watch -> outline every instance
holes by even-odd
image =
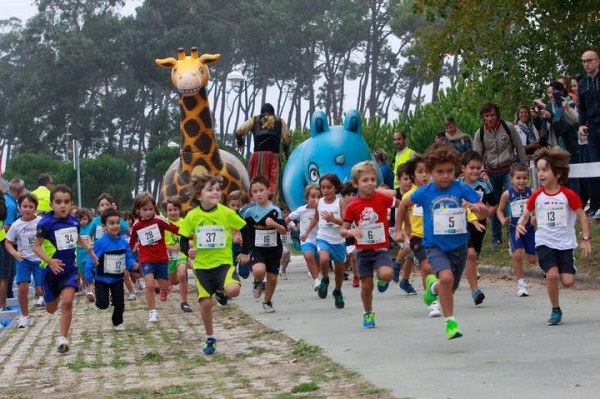
[[[582,240],[587,241],[588,241],[592,238],[588,235],[583,235],[582,238]]]

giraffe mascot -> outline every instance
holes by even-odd
[[[171,196],[181,196],[184,211],[189,208],[193,193],[190,183],[191,177],[195,174],[203,172],[218,174],[224,179],[221,187],[223,194],[227,197],[230,192],[236,190],[247,190],[249,186],[249,179],[247,171],[241,161],[233,155],[225,151],[219,149],[214,133],[210,110],[206,91],[206,87],[209,77],[208,65],[214,63],[220,58],[219,54],[204,54],[199,57],[197,47],[192,47],[190,56],[186,56],[183,48],[178,49],[178,59],[168,58],[155,60],[156,64],[162,68],[171,71],[171,81],[180,93],[179,102],[181,113],[180,128],[182,137],[180,151],[180,157],[171,164],[164,177],[161,192],[161,196],[163,200]]]

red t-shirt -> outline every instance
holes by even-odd
[[[138,240],[140,244],[139,249],[139,263],[168,263],[168,257],[167,250],[164,238],[164,231],[167,230],[175,234],[179,233],[179,227],[163,218],[155,215],[154,217],[148,220],[138,220],[133,224],[129,244],[132,250]]]
[[[389,230],[388,209],[395,205],[395,198],[378,192],[375,192],[371,198],[356,197],[350,202],[345,211],[344,217],[344,221],[350,223],[354,222],[357,227],[362,231],[363,239],[356,239],[356,250],[368,249],[372,250],[389,248],[390,243]]]

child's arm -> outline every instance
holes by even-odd
[[[41,246],[44,240],[44,237],[36,237],[34,244],[33,250],[36,255],[43,261],[48,264],[48,266],[55,274],[63,271],[64,262],[59,259],[50,258],[44,251]]]
[[[333,213],[325,211],[324,211],[322,216],[324,220],[328,222],[333,223],[342,227],[343,221],[340,217],[340,219],[335,218]],[[341,201],[339,202],[340,210],[340,215],[343,217],[347,205],[346,201]]]
[[[287,233],[287,229],[286,227],[270,217],[269,217],[265,220],[265,224],[269,227],[271,227],[275,229],[281,235],[285,234]]]
[[[318,208],[315,208],[315,213],[304,233],[300,235],[300,240],[304,242],[312,230],[317,224],[319,220]]]
[[[589,233],[589,220],[583,209],[584,208],[579,207],[575,212],[580,221],[582,236],[582,240],[580,245],[582,253],[582,257],[586,258],[591,249],[591,245]]]
[[[397,242],[403,242],[405,237],[409,237],[412,229],[408,215],[407,211],[410,206],[414,204],[410,197],[406,197],[400,201],[397,212],[396,217],[396,223],[399,223],[400,221],[404,221],[404,229],[400,228],[395,228],[394,240]]]
[[[518,220],[516,228],[516,236],[518,239],[521,235],[525,235],[527,232],[526,225],[528,222],[531,216],[531,212],[529,210],[525,210],[525,211],[519,220]]]
[[[12,242],[8,239],[9,238],[5,239],[5,247],[8,253],[16,259],[17,261],[22,262],[24,258],[24,256],[22,252],[16,250]]]
[[[509,190],[505,190],[501,196],[498,206],[497,205],[496,215],[498,219],[502,225],[505,225],[510,223],[510,219],[506,215],[506,207],[508,202],[509,194]]]
[[[79,235],[77,241],[78,245],[86,250],[94,263],[94,264],[98,264],[98,259],[93,249],[81,235]]]
[[[395,198],[396,194],[396,191],[393,189],[380,188],[376,188],[375,191],[388,196],[393,197]]]
[[[468,208],[473,212],[477,214],[479,218],[480,219],[484,219],[488,217],[490,212],[489,213],[488,209],[485,204],[484,204],[480,201],[472,203],[467,201],[463,198],[462,205],[463,207]]]
[[[340,233],[342,237],[346,237],[347,238],[352,236],[351,229],[350,231],[351,224],[350,222],[344,221],[341,228]]]

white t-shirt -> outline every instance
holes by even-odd
[[[342,220],[342,217],[340,207],[340,198],[337,196],[333,203],[329,204],[326,204],[324,198],[320,198],[317,207],[319,214],[319,229],[316,237],[330,244],[345,244],[345,238],[341,236],[341,226],[331,222],[326,221],[321,215],[325,211],[332,213],[337,220]]]
[[[20,218],[13,223],[6,234],[6,238],[17,245],[19,251],[24,255],[25,259],[36,262],[40,262],[41,260],[33,251],[33,246],[36,238],[37,228],[37,224],[42,217],[36,216],[36,218],[30,221],[24,221]]]
[[[314,217],[315,213],[315,208],[309,208],[308,209],[306,205],[302,205],[295,210],[289,214],[290,219],[295,220],[300,220],[299,227],[300,231],[300,235],[304,234],[311,221]],[[317,235],[319,229],[318,226],[315,226],[308,235],[305,241],[300,242],[303,243],[311,243],[315,244]]]

